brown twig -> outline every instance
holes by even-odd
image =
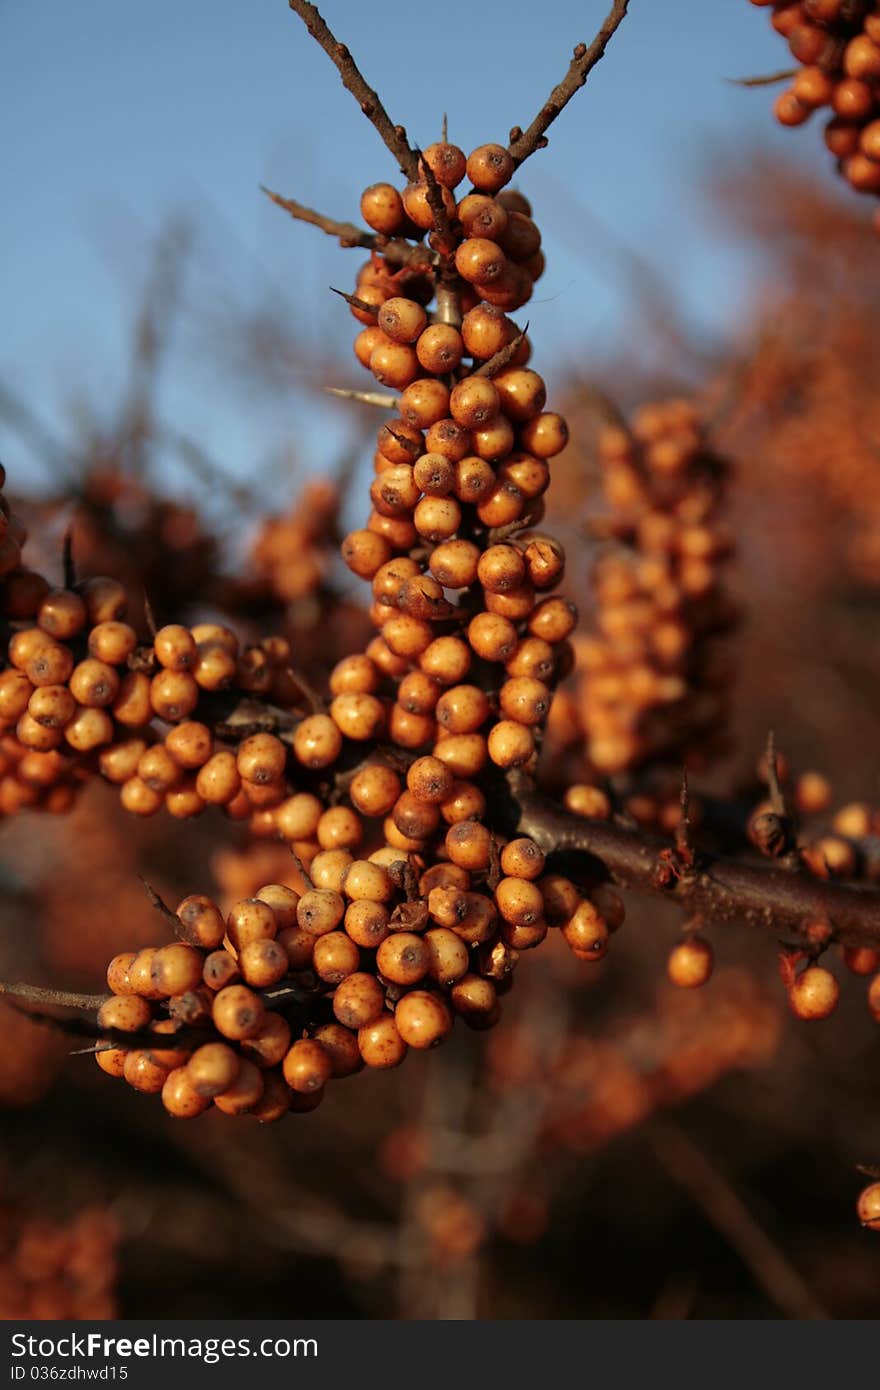
[[[614,0],[612,8],[595,37],[589,45],[581,43],[576,46],[566,77],[554,89],[525,132],[511,131],[511,140],[508,151],[517,166],[537,150],[545,147],[548,143],[545,132],[578,90],[585,85],[588,75],[604,55],[607,45],[627,13],[629,0]]]
[[[288,0],[289,6],[304,22],[310,34],[325,52],[337,68],[344,86],[349,90],[358,102],[363,113],[373,125],[396,160],[404,176],[411,182],[417,182],[419,175],[418,157],[407,141],[406,132],[403,126],[393,124],[376,91],[369,86],[347,47],[335,38],[315,6],[305,0]]]
[[[328,217],[292,199],[285,197],[261,184],[260,189],[272,202],[286,211],[295,219],[316,227],[332,237],[337,238],[343,247],[359,247],[373,249],[377,243],[376,235],[349,222],[343,222]]]
[[[288,665],[285,669],[285,673],[298,687],[312,713],[326,713],[327,703],[320,695],[315,688],[299,670]]]
[[[746,88],[757,88],[777,84],[781,82],[790,80],[796,76],[799,69],[795,68],[777,71],[769,74],[743,78],[729,78],[725,79],[729,84]]]
[[[500,526],[492,528],[486,533],[488,544],[493,545],[503,542],[511,537],[529,529],[535,524],[537,514],[533,511],[528,512],[518,519]]]
[[[143,598],[143,606],[146,625],[151,639],[155,639],[158,629],[151,601],[148,594],[145,592]]]
[[[680,858],[689,865],[694,863],[694,855],[690,832],[691,828],[690,817],[690,800],[687,770],[683,767],[680,794],[680,817],[675,832],[675,839],[676,849]]]
[[[138,875],[151,905],[169,926],[176,936],[185,939],[185,934],[180,919],[164,901],[159,894],[143,876]]]
[[[86,1012],[96,1012],[108,998],[108,994],[90,995],[31,985],[23,982],[0,982],[0,995],[47,1007],[57,1007],[79,1009]]]
[[[381,253],[383,260],[390,266],[402,267],[435,266],[439,261],[439,255],[421,242],[413,244],[402,238],[387,238],[367,231],[352,223],[342,222],[325,216],[293,199],[286,198],[261,184],[260,189],[274,203],[287,212],[295,219],[318,228],[339,241],[344,248],[359,247]]]
[[[786,819],[788,814],[784,795],[779,778],[778,763],[774,732],[770,730],[767,736],[765,757],[769,795],[772,809],[775,814]]]
[[[751,1273],[759,1286],[786,1317],[798,1320],[825,1320],[829,1315],[815,1298],[806,1282],[764,1230],[726,1178],[702,1150],[678,1127],[670,1123],[655,1123],[650,1132],[650,1141],[658,1158],[669,1175],[691,1198],[728,1242]]]
[[[312,890],[314,887],[314,883],[305,865],[292,844],[288,848],[288,849],[297,871],[302,879],[307,890]]]

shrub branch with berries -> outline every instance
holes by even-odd
[[[785,39],[798,67],[768,80],[790,80],[790,84],[776,99],[773,110],[778,123],[789,128],[802,125],[816,112],[826,109],[830,113],[824,127],[824,143],[836,160],[840,174],[854,191],[877,197],[880,193],[880,105],[876,87],[880,77],[880,10],[874,0],[750,0],[753,5],[772,8],[771,25]],[[874,226],[880,231],[880,213],[874,213]]]
[[[82,785],[96,775],[117,786],[126,813],[190,818],[212,809],[290,847],[297,887],[270,882],[226,912],[198,890],[171,909],[148,885],[167,943],[115,956],[107,970],[108,996],[83,996],[12,983],[0,991],[90,1042],[101,1070],[161,1099],[172,1116],[193,1117],[209,1108],[269,1121],[317,1107],[329,1083],[367,1068],[388,1069],[446,1039],[457,1019],[478,1030],[493,1026],[523,954],[557,931],[586,969],[603,958],[626,913],[618,887],[678,904],[684,928],[669,957],[669,978],[686,989],[705,984],[712,972],[711,932],[737,920],[759,928],[782,945],[782,977],[799,1018],[826,1018],[838,1001],[835,979],[818,958],[839,947],[856,974],[871,975],[870,1004],[880,1017],[880,895],[852,836],[827,837],[822,850],[799,839],[795,815],[823,797],[822,779],[799,783],[791,810],[781,761],[769,744],[764,804],[714,806],[681,783],[672,820],[650,830],[620,806],[619,776],[709,757],[725,711],[712,653],[732,621],[721,573],[732,546],[719,520],[725,474],[692,407],[671,402],[606,428],[599,444],[611,542],[595,573],[596,631],[578,635],[575,606],[557,591],[566,566],[562,545],[542,529],[545,496],[569,432],[531,361],[528,325],[515,323],[545,265],[531,204],[509,182],[603,53],[628,6],[618,0],[592,45],[577,46],[568,72],[528,128],[466,154],[446,139],[416,151],[311,4],[290,0],[394,155],[406,184],[374,183],[361,196],[363,226],[333,220],[275,192],[269,196],[293,216],[368,254],[345,301],[359,327],[353,351],[376,386],[335,392],[392,413],[378,428],[368,517],[340,543],[345,565],[368,586],[373,638],[334,666],[327,691],[313,688],[283,635],[248,646],[217,621],[138,630],[126,621],[126,592],[114,578],[78,580],[70,554],[60,589],[23,564],[24,529],[2,502],[0,601],[9,636],[0,684],[0,812],[68,810]],[[540,757],[556,688],[576,667],[587,783],[554,769],[567,789],[558,801],[541,788]]]

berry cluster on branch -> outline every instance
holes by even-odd
[[[594,45],[577,47],[568,76],[526,132],[466,153],[446,139],[416,152],[311,5],[292,0],[399,161],[407,185],[371,184],[360,201],[367,232],[273,195],[292,215],[371,253],[346,301],[360,327],[354,353],[382,390],[336,392],[395,413],[378,428],[368,519],[339,546],[348,569],[370,585],[373,638],[334,665],[326,695],[299,675],[294,644],[276,636],[246,646],[223,623],[168,624],[144,636],[125,621],[125,591],[115,579],[76,580],[71,563],[61,589],[22,566],[22,529],[0,505],[0,609],[9,628],[6,667],[0,675],[0,810],[67,809],[78,784],[96,772],[117,785],[128,812],[188,817],[217,805],[257,836],[286,843],[298,872],[296,887],[267,882],[223,912],[213,898],[191,894],[173,911],[151,894],[174,942],[115,956],[108,969],[109,998],[85,999],[22,986],[0,986],[29,1004],[86,1007],[98,1016],[69,1026],[94,1041],[99,1067],[189,1118],[211,1107],[268,1121],[318,1106],[329,1082],[368,1067],[386,1069],[445,1040],[458,1017],[479,1030],[493,1026],[521,956],[556,929],[579,962],[599,962],[626,913],[615,885],[664,898],[685,912],[684,934],[669,959],[669,978],[686,989],[705,983],[713,968],[708,929],[741,920],[786,943],[782,974],[799,1017],[825,1017],[837,1003],[833,976],[816,962],[831,944],[859,952],[857,973],[876,972],[880,925],[876,891],[804,872],[770,758],[770,806],[752,819],[754,854],[729,859],[693,844],[684,787],[673,843],[620,819],[605,788],[582,787],[562,807],[536,792],[539,757],[556,686],[574,667],[575,607],[556,591],[566,568],[562,546],[541,530],[545,493],[569,433],[531,362],[527,332],[508,316],[526,304],[544,263],[530,205],[509,181],[598,58],[627,8],[618,0]],[[725,474],[690,407],[672,401],[602,435],[601,452],[617,550],[600,561],[598,633],[583,640],[589,757],[602,775],[710,746],[723,712],[711,643],[731,618],[720,571],[731,545],[717,517]],[[261,561],[271,586],[296,589],[282,529],[265,535]]]
[[[194,1115],[210,1105],[267,1119],[315,1106],[327,1081],[367,1066],[396,1066],[409,1048],[424,1049],[444,1040],[456,1015],[477,1027],[491,1026],[521,951],[537,946],[554,925],[580,960],[599,961],[624,913],[617,895],[598,887],[590,896],[566,877],[545,873],[544,856],[531,838],[504,838],[488,828],[493,781],[510,768],[533,767],[554,681],[568,666],[575,610],[552,592],[565,570],[561,546],[534,530],[552,459],[567,441],[564,419],[545,410],[545,382],[525,365],[525,336],[490,299],[508,263],[499,241],[470,236],[465,224],[474,205],[493,237],[517,229],[506,250],[534,259],[541,239],[522,195],[493,198],[514,168],[501,146],[482,146],[469,157],[447,142],[424,153],[425,182],[400,194],[386,184],[365,193],[361,212],[386,235],[419,234],[403,218],[442,219],[428,188],[450,190],[468,171],[477,191],[444,206],[446,247],[428,267],[397,269],[378,248],[360,274],[350,306],[364,327],[355,350],[383,384],[401,389],[397,416],[379,428],[369,524],[342,540],[342,556],[355,574],[371,582],[376,636],[365,651],[342,660],[330,675],[330,706],[303,719],[291,733],[294,758],[326,781],[314,790],[291,786],[269,816],[302,862],[303,893],[271,884],[224,916],[207,899],[186,900],[172,917],[185,942],[113,961],[108,979],[114,993],[97,1018],[105,1034],[195,1028],[197,1048],[102,1048],[98,1064],[142,1090],[159,1091],[173,1115]],[[278,736],[253,733],[238,747],[237,762],[280,752],[261,784],[275,787],[286,770]],[[481,269],[462,285],[456,273],[471,267],[475,248]],[[221,1071],[202,1078],[203,1064],[213,1060]]]
[[[750,0],[757,7],[772,7],[771,25],[784,38],[799,67],[791,75],[791,84],[774,102],[774,116],[783,126],[794,127],[805,123],[815,111],[830,110],[824,131],[825,144],[837,161],[839,172],[853,190],[874,196],[880,195],[880,101],[877,84],[880,79],[880,10],[874,0]],[[880,216],[875,213],[875,225],[880,229]]]
[[[603,427],[597,444],[607,514],[596,522],[607,541],[591,575],[597,608],[592,631],[579,635],[574,646],[579,680],[575,700],[585,735],[587,760],[600,775],[617,774],[650,762],[678,760],[686,748],[690,765],[716,752],[724,725],[729,677],[719,660],[717,637],[730,629],[735,613],[723,583],[725,565],[733,551],[733,540],[719,519],[727,471],[724,461],[712,450],[693,404],[682,399],[643,406],[628,429],[623,423]]]

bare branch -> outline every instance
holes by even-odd
[[[799,70],[795,68],[777,71],[770,74],[744,78],[730,78],[724,79],[732,85],[748,88],[757,88],[776,84],[793,79]]]
[[[294,847],[291,843],[288,848],[296,869],[304,883],[308,891],[314,888],[314,883],[306,867]]]
[[[777,752],[775,738],[775,734],[771,729],[767,736],[765,756],[767,780],[772,810],[781,817],[787,817],[787,808],[779,777]]]
[[[802,1320],[825,1320],[829,1315],[815,1298],[810,1287],[759,1223],[757,1219],[720,1170],[683,1130],[672,1124],[655,1123],[649,1131],[650,1141],[658,1158],[672,1179],[685,1190],[715,1228],[724,1236],[754,1277],[757,1283],[787,1318]]]
[[[309,32],[338,69],[343,84],[357,100],[363,113],[374,126],[385,144],[396,160],[404,176],[411,182],[419,181],[418,157],[408,143],[404,127],[393,124],[376,91],[369,86],[347,47],[336,40],[316,7],[306,0],[288,0],[289,6],[304,22]]]
[[[343,247],[360,247],[368,249],[375,248],[377,241],[376,235],[349,222],[342,222],[328,217],[292,199],[287,198],[261,184],[261,191],[274,203],[286,211],[295,219],[316,227],[332,237],[337,238]]]
[[[49,1006],[79,1009],[86,1012],[94,1012],[100,1008],[109,996],[108,994],[90,995],[31,985],[23,982],[0,982],[0,995],[42,1006]]]
[[[388,265],[400,267],[433,267],[441,261],[439,255],[421,242],[413,244],[402,238],[387,238],[367,231],[352,223],[339,221],[325,216],[293,199],[286,198],[261,184],[260,189],[274,203],[290,214],[295,219],[316,227],[338,240],[344,248],[359,247],[380,253]]]
[[[187,939],[183,924],[177,915],[164,901],[160,895],[143,876],[138,875],[151,905],[163,919],[175,935],[183,940]]]
[[[588,75],[604,55],[607,45],[627,13],[629,0],[614,0],[612,8],[589,47],[581,43],[577,45],[566,76],[554,89],[525,132],[511,131],[511,142],[507,150],[517,166],[537,150],[547,146],[546,131],[577,91],[586,83]]]
[[[675,832],[676,849],[681,859],[686,862],[693,863],[694,856],[691,840],[690,801],[688,777],[686,766],[682,770],[682,778],[680,792],[680,817]]]
[[[153,608],[148,594],[145,592],[143,596],[143,604],[145,621],[151,639],[155,639],[158,629]]]
[[[880,947],[880,891],[853,887],[782,869],[774,865],[703,855],[695,871],[662,883],[657,873],[661,853],[669,845],[659,838],[613,824],[586,820],[564,810],[530,790],[521,775],[508,777],[514,797],[515,832],[533,837],[546,854],[582,854],[590,859],[589,871],[624,887],[659,896],[680,904],[689,914],[700,913],[707,923],[718,924],[740,921],[763,930],[784,943],[807,948],[812,944],[806,928],[811,919],[830,922],[834,941],[839,945]]]

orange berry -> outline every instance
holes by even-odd
[[[810,966],[796,977],[789,991],[789,1001],[795,1015],[804,1020],[815,1020],[827,1018],[836,1008],[839,997],[839,987],[834,977],[827,969],[817,966]]]
[[[418,1050],[429,1049],[441,1043],[451,1030],[453,1020],[448,1007],[439,996],[422,990],[412,990],[398,1002],[394,1015],[394,1019],[399,1035],[405,1044]]]
[[[680,988],[697,988],[706,983],[711,976],[715,955],[709,942],[699,936],[690,936],[672,949],[667,961],[667,973],[670,980]]]

